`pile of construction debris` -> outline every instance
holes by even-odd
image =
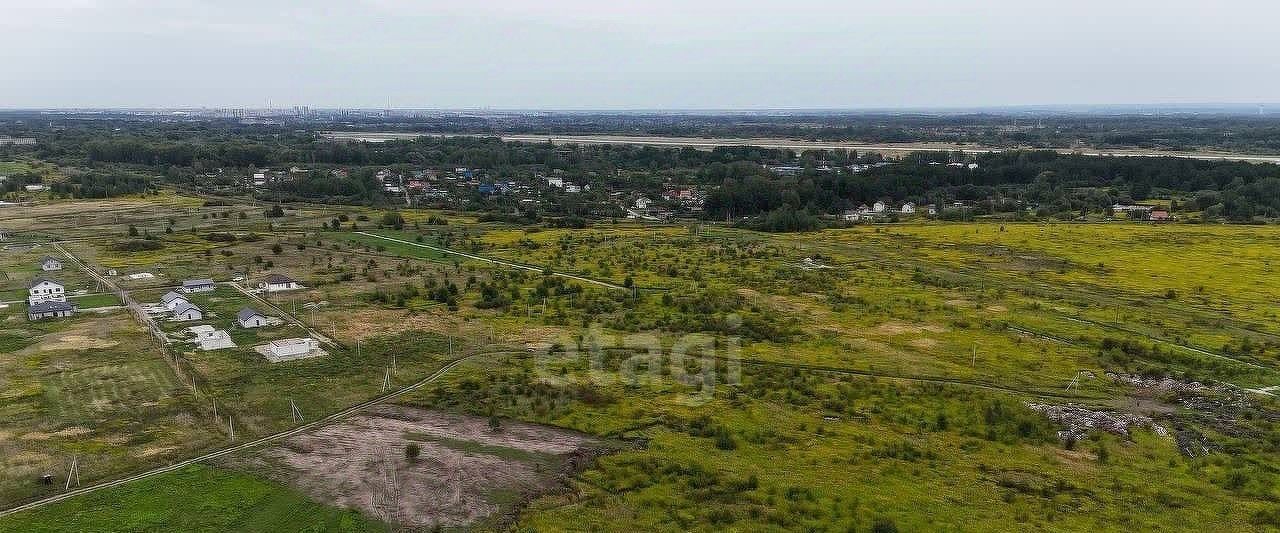
[[[1130,427],[1150,427],[1158,436],[1168,436],[1168,431],[1148,417],[1135,414],[1093,410],[1075,405],[1058,405],[1027,403],[1028,408],[1043,414],[1055,423],[1065,426],[1065,429],[1058,432],[1058,436],[1062,441],[1081,440],[1091,430],[1097,429],[1119,435],[1128,436]]]
[[[1163,392],[1182,393],[1202,393],[1207,387],[1198,382],[1184,382],[1167,377],[1157,378],[1149,378],[1138,375],[1108,372],[1105,374],[1114,381],[1118,383],[1130,385],[1135,387]]]

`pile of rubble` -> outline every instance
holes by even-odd
[[[1159,378],[1147,378],[1139,375],[1109,372],[1105,374],[1116,382],[1136,387],[1164,392],[1183,393],[1201,393],[1208,388],[1199,382],[1184,382],[1167,377]]]
[[[1058,432],[1058,437],[1065,442],[1069,440],[1080,440],[1091,430],[1095,429],[1125,436],[1129,436],[1129,428],[1136,426],[1150,428],[1158,435],[1164,437],[1168,436],[1168,431],[1148,417],[1134,414],[1092,410],[1074,405],[1058,405],[1027,403],[1028,408],[1043,414],[1055,423],[1065,426],[1065,429]]]

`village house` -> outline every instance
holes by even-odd
[[[64,269],[61,261],[50,256],[45,256],[40,263],[40,267],[42,271],[55,271]]]
[[[262,327],[268,325],[268,317],[252,308],[244,308],[237,313],[237,323],[243,328],[253,328]]]
[[[51,301],[62,302],[66,302],[65,286],[59,282],[47,278],[39,277],[32,281],[28,286],[28,303],[33,304]]]
[[[1152,210],[1152,206],[1138,205],[1132,205],[1114,204],[1111,208],[1113,215],[1126,214],[1128,218],[1137,220],[1146,219]]]
[[[641,196],[634,201],[635,208],[640,209],[648,209],[651,203],[651,201],[647,197]]]
[[[899,213],[906,214],[912,214],[916,212],[916,204],[910,202],[903,204]]]
[[[184,296],[174,291],[170,291],[163,296],[162,295],[161,301],[165,308],[171,311],[175,310],[179,304],[190,304],[189,300]]]
[[[183,281],[181,290],[185,293],[193,293],[214,291],[216,289],[216,285],[212,279],[195,279],[193,280],[187,280]]]
[[[45,301],[31,304],[28,306],[28,319],[32,321],[54,318],[70,317],[74,314],[75,310],[74,304],[63,301]]]
[[[1149,219],[1153,221],[1168,221],[1171,217],[1169,211],[1163,208],[1155,208],[1150,211],[1149,215]]]
[[[264,281],[259,283],[258,287],[269,292],[275,292],[302,289],[304,287],[296,281],[286,276],[278,274],[269,274]]]
[[[184,302],[177,305],[173,311],[173,318],[178,321],[191,321],[203,319],[203,313],[201,309],[194,305],[188,302]]]
[[[881,201],[877,201],[872,205],[872,210],[877,213],[881,213],[887,210],[887,206],[886,202]]]

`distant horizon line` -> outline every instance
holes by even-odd
[[[467,107],[320,106],[301,104],[254,106],[215,105],[151,106],[90,106],[0,107],[0,112],[166,112],[231,110],[244,111],[292,111],[303,108],[313,111],[396,111],[454,113],[479,112],[502,113],[599,113],[636,114],[640,113],[661,114],[752,114],[775,113],[901,113],[924,112],[966,113],[998,111],[1045,112],[1127,111],[1133,113],[1147,113],[1165,111],[1187,112],[1206,111],[1233,111],[1246,114],[1269,113],[1268,108],[1280,109],[1280,102],[1201,102],[1197,103],[1120,103],[1098,104],[1023,104],[956,106],[799,107],[618,107],[582,108],[477,106]]]

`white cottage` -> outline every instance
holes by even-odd
[[[185,293],[210,292],[216,290],[216,285],[212,279],[195,279],[193,280],[187,280],[183,281],[181,290]]]
[[[286,276],[278,274],[271,274],[266,277],[266,279],[258,284],[258,288],[271,292],[294,290],[306,288],[296,281]]]
[[[45,256],[40,263],[40,267],[43,272],[63,270],[63,265],[61,261],[51,256]]]
[[[244,308],[237,313],[237,321],[242,328],[253,328],[262,327],[268,325],[268,317],[252,308]]]
[[[51,301],[62,302],[66,302],[66,294],[64,285],[51,279],[45,278],[37,278],[28,285],[28,304],[33,304]]]
[[[174,291],[171,291],[162,296],[161,301],[165,308],[171,311],[175,310],[180,305],[185,304],[190,305],[190,301],[184,296]]]
[[[201,309],[192,304],[184,302],[176,307],[173,314],[174,319],[178,321],[193,321],[203,319],[203,313]]]

